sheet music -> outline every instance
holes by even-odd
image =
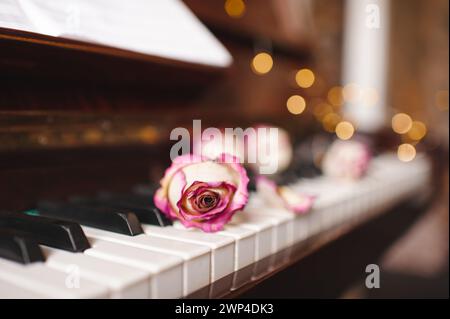
[[[130,0],[126,1],[116,0],[1,0],[0,5],[0,27],[10,28],[53,36],[90,42],[172,59],[220,67],[225,67],[231,64],[232,60],[231,56],[224,47],[180,0]]]

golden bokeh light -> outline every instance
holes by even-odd
[[[101,130],[93,128],[92,129],[88,129],[83,133],[83,137],[86,142],[88,143],[92,143],[92,144],[101,142],[103,137]]]
[[[245,12],[246,7],[244,1],[242,0],[226,0],[225,3],[224,7],[226,12],[230,17],[234,18],[238,18],[242,17]]]
[[[362,104],[365,106],[373,106],[377,104],[379,100],[379,96],[377,90],[373,88],[365,88],[362,92],[361,96]]]
[[[447,90],[441,90],[436,92],[435,99],[436,106],[438,109],[443,111],[448,110],[449,106],[449,91]]]
[[[322,122],[323,127],[327,132],[334,133],[335,131],[336,125],[341,121],[341,117],[336,113],[328,113],[323,117]]]
[[[353,126],[350,122],[346,121],[341,121],[343,122],[338,123],[335,129],[336,134],[338,138],[342,140],[346,140],[350,139],[353,135],[355,130]]]
[[[336,87],[332,87],[328,92],[327,96],[329,103],[333,106],[340,106],[344,103],[343,102],[342,88],[338,86],[334,86]]]
[[[414,146],[410,144],[406,143],[399,145],[397,152],[398,159],[404,162],[408,162],[413,160],[415,158],[416,154],[416,150]]]
[[[305,109],[306,105],[305,99],[302,97],[298,95],[294,95],[288,98],[286,105],[289,112],[295,115],[301,114]]]
[[[354,83],[350,83],[346,85],[345,85],[343,89],[342,90],[342,95],[345,101],[348,102],[352,103],[357,101],[361,96],[361,90],[360,86]]]
[[[410,116],[404,113],[398,113],[392,117],[392,121],[391,122],[393,131],[399,134],[404,134],[408,132],[411,129],[412,125],[412,120]]]
[[[157,141],[159,136],[158,130],[155,127],[151,126],[147,126],[140,129],[138,134],[141,141],[147,143],[153,143]]]
[[[272,69],[273,65],[273,60],[270,54],[263,52],[256,54],[255,56],[252,60],[251,65],[253,72],[259,75],[265,74],[269,72]]]
[[[313,109],[313,113],[316,118],[316,119],[320,120],[326,115],[333,112],[333,110],[332,106],[327,103],[322,102],[317,104],[316,104]]]
[[[427,128],[425,124],[419,121],[413,121],[410,129],[408,132],[408,137],[413,140],[417,141],[422,139],[426,134],[427,132]]]
[[[296,82],[299,87],[303,88],[307,88],[311,87],[314,84],[315,78],[314,72],[309,69],[301,69],[296,73],[295,78]]]

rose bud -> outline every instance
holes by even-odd
[[[246,139],[248,151],[252,150],[251,142],[256,142],[256,163],[249,162],[248,165],[258,173],[261,174],[270,175],[278,173],[286,169],[291,163],[293,155],[293,149],[288,132],[281,128],[264,125],[254,126],[256,134],[256,138],[252,141],[248,138]],[[268,163],[264,162],[268,160],[276,165],[275,170],[270,173],[265,173],[263,169]],[[278,133],[275,143],[271,140],[269,132],[271,128],[277,129]],[[266,129],[266,134],[261,134],[259,130],[260,129]],[[261,158],[261,152],[263,156]]]
[[[199,228],[206,232],[213,232],[221,230],[237,211],[243,209],[248,201],[247,185],[249,180],[245,170],[236,157],[228,154],[221,154],[214,160],[196,155],[189,154],[180,156],[174,159],[171,166],[167,169],[164,176],[160,182],[160,188],[155,192],[154,201],[156,206],[171,219],[178,219],[186,228],[194,227]]]
[[[325,175],[335,178],[347,180],[355,180],[361,178],[366,172],[369,166],[371,159],[371,153],[368,146],[364,143],[355,140],[347,141],[335,140],[325,154],[322,163],[322,170]]]
[[[277,186],[275,182],[264,176],[258,176],[256,180],[257,190],[258,194],[260,194],[264,201],[271,206],[275,207],[284,208],[289,210],[297,214],[303,214],[308,212],[311,208],[315,200],[315,196],[304,194],[294,191],[291,187],[287,186]]]

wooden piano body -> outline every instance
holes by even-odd
[[[157,182],[169,161],[170,131],[177,126],[190,128],[193,119],[201,119],[203,125],[221,127],[244,127],[257,123],[271,123],[286,128],[298,144],[319,131],[310,112],[296,118],[285,111],[285,99],[300,91],[286,79],[286,74],[300,67],[316,67],[312,37],[297,39],[285,31],[280,37],[276,16],[260,13],[249,16],[242,25],[235,21],[228,23],[220,1],[211,1],[207,6],[199,1],[189,0],[187,4],[226,46],[235,60],[230,68],[217,68],[181,62],[108,47],[7,29],[0,29],[0,211],[21,211],[33,209],[41,199],[66,200],[72,196],[94,196],[100,191],[127,192],[138,184]],[[281,233],[284,226],[295,232],[287,246],[276,247],[270,254],[222,277],[195,291],[185,290],[179,297],[219,297],[258,296],[258,288],[262,282],[279,290],[273,297],[291,296],[314,297],[338,297],[349,284],[365,276],[365,265],[376,262],[382,252],[422,211],[429,199],[431,168],[426,158],[418,159],[412,174],[398,167],[399,177],[389,180],[393,159],[388,156],[377,159],[378,171],[356,186],[336,186],[334,191],[342,193],[323,207],[314,209],[309,215],[298,217],[288,216],[283,222],[274,217],[272,228]],[[252,56],[260,49],[270,49],[275,62],[273,70],[265,76],[254,75],[249,66]],[[373,137],[380,152],[390,146],[384,133]],[[339,75],[335,71],[327,79],[329,86],[337,81]],[[299,187],[320,187],[319,182],[309,181]],[[95,295],[96,289],[87,287],[85,296]],[[255,1],[248,1],[248,8],[258,8]],[[300,90],[305,97],[316,92]],[[291,283],[285,277],[288,272],[292,277]],[[298,289],[293,292],[292,281]]]

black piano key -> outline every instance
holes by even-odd
[[[78,223],[83,225],[131,236],[142,234],[143,230],[137,216],[131,211],[127,209],[119,209],[108,207],[104,207],[84,205],[81,203],[65,203],[50,201],[42,201],[38,203],[38,210],[41,216],[45,216]]]
[[[26,236],[26,234],[5,229],[0,229],[0,258],[4,258],[13,261],[24,264],[46,260],[39,245],[34,241]]]
[[[133,205],[139,207],[148,208],[154,206],[153,195],[149,194],[124,193],[123,193],[102,192],[98,194],[97,198],[101,200],[119,202],[129,205]]]
[[[104,205],[117,208],[128,209],[132,211],[137,215],[140,222],[153,225],[164,227],[173,224],[172,220],[166,217],[154,204],[152,196],[144,196],[136,194],[123,194],[103,193],[98,196],[98,201]]]
[[[30,238],[40,244],[74,252],[81,252],[91,247],[86,237],[79,224],[72,222],[39,216],[39,212],[33,210],[25,213],[9,213],[0,215],[0,227],[5,228],[9,230],[23,232]]]
[[[101,193],[98,197],[100,200],[115,205],[123,205],[123,207],[128,207],[139,216],[142,218],[141,222],[148,224],[159,226],[163,227],[168,226],[174,223],[162,213],[155,205],[153,201],[153,196],[146,195],[132,194],[127,194]]]

